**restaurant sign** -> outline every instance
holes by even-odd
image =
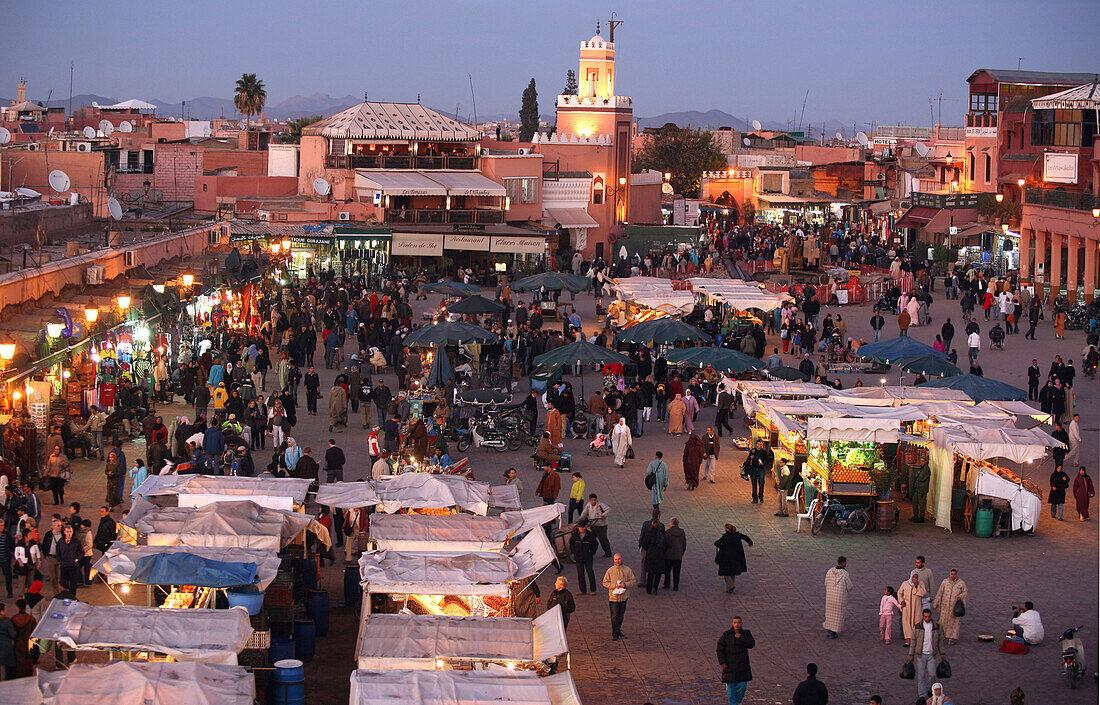
[[[459,234],[447,234],[445,237],[445,249],[452,250],[477,251],[488,252],[490,248],[490,239],[488,235],[466,234]]]
[[[1076,184],[1078,177],[1078,160],[1077,155],[1070,153],[1058,153],[1050,152],[1044,154],[1044,171],[1043,178],[1045,182]]]
[[[496,253],[535,254],[543,254],[546,249],[546,240],[542,237],[499,235],[493,235],[490,251]]]
[[[391,243],[391,255],[428,256],[442,256],[444,247],[443,235],[436,233],[394,233]]]

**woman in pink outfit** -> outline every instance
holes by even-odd
[[[900,612],[905,602],[900,602],[896,596],[895,590],[891,586],[886,586],[880,601],[879,613],[880,621],[880,640],[885,642],[885,644],[890,644],[892,633],[892,626],[894,618],[894,610],[896,609]]]

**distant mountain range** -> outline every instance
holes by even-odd
[[[736,131],[749,132],[754,130],[749,122],[751,117],[738,117],[717,109],[704,112],[696,111],[685,111],[665,113],[653,117],[637,118],[639,129],[658,128],[670,122],[684,128],[690,126],[695,128],[714,129],[728,127]],[[852,132],[852,126],[844,124],[836,120],[816,121],[808,120],[802,123],[802,130],[807,131],[812,128],[813,135],[819,136],[823,130],[827,139],[833,137],[838,131],[850,137]],[[760,120],[762,129],[779,131],[790,130],[797,130],[799,126],[770,120]]]

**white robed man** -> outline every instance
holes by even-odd
[[[942,581],[933,601],[933,606],[940,616],[939,622],[949,644],[954,644],[958,640],[961,624],[961,617],[955,614],[956,604],[961,602],[965,610],[966,599],[968,592],[965,582],[959,577],[957,569],[951,569],[949,577]]]
[[[853,583],[846,568],[846,557],[840,555],[837,559],[837,565],[830,569],[825,576],[825,619],[822,626],[827,631],[827,637],[833,639],[837,638],[843,626],[848,598],[848,593],[853,589]]]
[[[922,601],[926,593],[920,582],[918,571],[914,568],[911,572],[908,580],[902,584],[898,590],[897,597],[902,606],[901,613],[901,621],[904,639],[907,646],[910,644],[916,623],[921,620],[923,605]]]

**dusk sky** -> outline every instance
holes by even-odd
[[[576,67],[579,42],[590,37],[615,10],[625,22],[617,31],[617,93],[633,97],[638,118],[671,111],[721,109],[743,118],[784,121],[797,117],[807,90],[806,121],[837,119],[845,123],[929,124],[929,98],[943,92],[944,124],[962,124],[967,76],[976,68],[1017,68],[1053,71],[1100,72],[1100,2],[1093,0],[966,2],[939,0],[913,2],[845,0],[830,2],[629,1],[625,2],[426,0],[285,3],[281,2],[165,2],[99,0],[74,6],[64,3],[45,13],[37,2],[12,3],[4,9],[5,32],[0,47],[0,96],[13,97],[19,76],[27,77],[31,99],[68,98],[70,60],[76,63],[74,93],[173,101],[201,96],[231,98],[234,81],[244,72],[255,72],[265,81],[270,105],[297,94],[370,95],[371,100],[416,101],[468,116],[471,103],[467,72],[473,75],[478,114],[516,113],[528,78],[536,78],[542,114],[550,114],[568,69]]]

